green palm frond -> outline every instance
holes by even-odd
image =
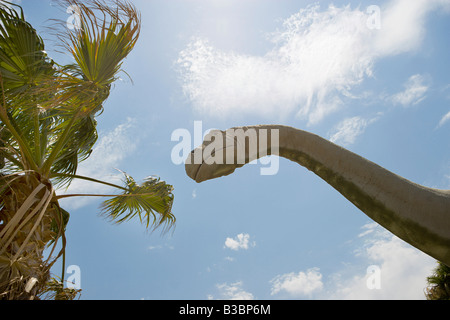
[[[31,87],[38,84],[42,79],[47,78],[54,73],[53,63],[48,57],[44,48],[44,43],[41,37],[37,34],[35,30],[25,19],[21,8],[17,11],[0,2],[0,72],[2,75],[5,91],[13,95],[26,92]]]
[[[52,77],[55,71],[54,64],[47,56],[42,38],[39,37],[35,30],[25,19],[21,8],[5,1],[0,1],[0,82],[1,86],[0,95],[0,118],[5,137],[10,135],[10,142],[1,142],[8,145],[10,152],[14,148],[19,151],[20,157],[15,154],[6,154],[6,158],[14,158],[13,162],[22,164],[20,169],[37,168],[39,160],[39,152],[35,152],[37,147],[36,141],[39,135],[39,126],[37,110],[37,106],[43,97],[32,93],[42,82]],[[8,153],[8,149],[3,149],[3,153]]]
[[[117,79],[117,75],[121,69],[123,61],[133,49],[139,37],[140,31],[140,15],[133,5],[127,2],[113,1],[108,2],[96,0],[76,1],[78,0],[59,0],[63,6],[76,6],[79,10],[79,15],[81,26],[68,33],[61,38],[66,47],[72,54],[77,63],[76,66],[78,73],[83,75],[83,78],[100,86],[105,87],[110,85]],[[95,12],[102,12],[97,16]],[[109,3],[113,4],[113,6],[107,5]]]
[[[54,161],[51,168],[51,172],[66,174],[71,175],[75,174],[78,168],[78,164],[88,158],[91,154],[98,137],[97,129],[96,128],[97,122],[93,115],[88,115],[77,120],[72,126],[69,134],[71,138],[60,151],[58,156]],[[61,184],[61,186],[67,183],[70,183],[71,178],[56,180],[57,184]],[[48,148],[51,149],[52,145]]]
[[[122,223],[138,216],[140,220],[147,228],[151,227],[155,229],[163,225],[168,229],[174,225],[176,220],[172,212],[172,208],[174,197],[172,193],[173,187],[158,178],[150,177],[144,180],[142,184],[139,184],[131,177],[124,172],[124,181],[125,185],[123,193],[103,202],[102,207],[102,214],[116,223]]]
[[[51,172],[74,173],[78,163],[88,157],[97,138],[97,134],[91,120],[103,110],[103,104],[110,94],[111,85],[116,79],[124,60],[134,47],[140,32],[140,17],[135,8],[129,2],[90,0],[83,1],[75,0],[58,0],[62,7],[74,6],[78,8],[77,12],[80,16],[81,28],[69,29],[65,27],[59,37],[68,51],[72,53],[76,63],[58,69],[57,89],[54,99],[49,99],[43,109],[58,109],[61,117],[68,117],[68,121],[62,121],[54,128],[60,137],[48,148],[49,154],[43,167],[45,175]],[[82,145],[77,144],[76,140],[83,141]],[[69,137],[78,137],[69,142]]]

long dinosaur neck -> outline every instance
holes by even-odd
[[[243,130],[251,130],[258,133],[262,130],[279,133],[279,150],[270,150],[274,142],[267,144],[268,154],[276,154],[302,165],[323,179],[373,220],[403,240],[445,264],[450,265],[450,192],[423,187],[399,176],[362,157],[332,143],[316,135],[290,127],[289,126],[247,126]],[[196,168],[195,176],[190,176],[198,181],[202,181],[220,176],[229,174],[242,165],[234,165],[210,166],[204,169],[204,164]],[[259,145],[259,155],[265,155],[264,146]],[[192,172],[187,164],[187,173]],[[202,179],[196,176],[203,172]]]
[[[405,241],[445,263],[450,265],[450,193],[443,191],[430,189],[411,182],[385,169],[370,161],[313,134],[295,129],[280,127],[280,156],[294,161],[307,168],[319,176],[339,192],[372,219]]]

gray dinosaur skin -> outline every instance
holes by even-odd
[[[440,190],[424,187],[395,174],[364,158],[311,133],[290,127],[277,125],[262,125],[236,128],[231,129],[251,130],[258,132],[262,129],[266,129],[269,134],[267,146],[260,146],[256,156],[249,155],[249,147],[246,148],[245,163],[237,164],[207,164],[203,162],[194,164],[194,153],[205,149],[214,139],[206,138],[203,144],[191,153],[186,163],[186,174],[198,183],[232,174],[238,168],[255,159],[260,155],[272,154],[288,159],[305,167],[320,177],[339,192],[369,217],[376,222],[403,240],[439,261],[450,266],[450,190]],[[279,150],[271,151],[270,134],[273,130],[278,130],[279,136]],[[237,148],[233,145],[226,146],[225,132],[221,132],[224,138],[224,160],[227,148]]]

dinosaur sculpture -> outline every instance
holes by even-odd
[[[267,125],[235,128],[224,131],[212,131],[205,138],[203,144],[191,152],[186,162],[186,174],[198,183],[231,174],[238,168],[262,156],[275,155],[286,158],[303,166],[323,179],[350,201],[370,218],[403,240],[446,265],[450,266],[450,190],[438,190],[421,186],[391,172],[366,159],[314,134],[286,126]],[[267,138],[258,140],[257,152],[246,143],[244,159],[238,159],[238,150],[246,140],[237,141],[236,136],[230,137],[230,131],[239,130],[250,137],[247,133],[256,133],[260,139],[260,132],[268,133]],[[200,159],[199,154],[207,150],[214,152]],[[220,156],[213,162],[207,159],[212,157]],[[232,153],[234,161],[225,158]]]

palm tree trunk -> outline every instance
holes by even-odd
[[[53,190],[50,183],[42,181],[35,174],[27,174],[16,177],[9,185],[9,190],[4,194],[3,207],[0,211],[0,298],[12,300],[28,300],[37,299],[37,295],[46,284],[49,279],[49,267],[44,261],[44,251],[48,243],[55,238],[55,233],[50,229],[56,211],[51,204],[53,196]]]

